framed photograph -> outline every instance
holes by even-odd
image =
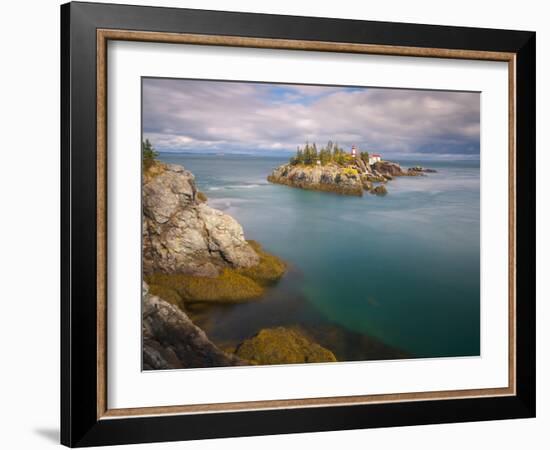
[[[71,447],[535,417],[535,32],[531,32],[72,2],[61,7],[62,337],[61,443]]]

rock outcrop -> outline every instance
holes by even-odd
[[[347,195],[363,196],[363,190],[379,195],[386,195],[388,192],[386,187],[376,185],[380,183],[385,183],[392,180],[396,177],[425,175],[423,173],[435,172],[435,170],[416,167],[405,170],[397,163],[389,161],[379,161],[370,165],[362,159],[349,157],[344,163],[340,164],[330,162],[324,165],[318,164],[306,164],[293,162],[276,167],[266,179],[271,182],[304,189],[331,192]]]
[[[393,177],[406,175],[406,173],[401,167],[398,163],[387,161],[380,161],[373,164],[372,167],[373,171],[383,176],[388,176]]]
[[[379,185],[373,188],[370,192],[372,194],[380,196],[385,196],[388,192],[386,186],[382,184],[383,185]]]
[[[303,189],[331,192],[347,195],[363,196],[363,185],[358,170],[353,168],[342,168],[335,164],[328,164],[324,166],[318,165],[299,165],[285,164],[275,169],[267,178],[272,183],[282,184]]]
[[[245,239],[242,226],[230,216],[208,206],[197,190],[193,174],[180,166],[155,162],[143,176],[143,270],[145,274],[154,272],[173,273],[181,273],[200,276],[217,276],[226,268],[250,268],[261,262],[259,256]]]
[[[196,326],[181,308],[151,293],[148,284],[143,282],[142,297],[142,334],[143,338],[142,361],[143,370],[160,370],[190,368],[237,366],[324,362],[338,361],[333,353],[307,337],[297,329],[281,327],[263,329],[256,335],[238,345],[234,354],[223,351],[209,339],[202,329]]]
[[[241,302],[259,298],[264,293],[264,287],[277,281],[286,272],[286,264],[275,256],[265,252],[257,242],[245,240],[242,226],[230,216],[208,206],[206,196],[197,190],[193,174],[180,166],[153,161],[145,170],[143,176],[143,267],[144,279],[149,283],[151,293],[161,296],[167,301],[182,308],[186,302]]]
[[[284,364],[301,363],[324,362],[335,362],[337,360],[333,353],[329,350],[312,341],[297,329],[282,327],[262,329],[258,334],[251,338],[246,340],[238,346],[235,353],[238,357],[248,361],[253,364]]]
[[[426,173],[436,173],[437,171],[435,169],[425,168],[421,166],[415,166],[408,169],[408,174],[412,175]]]
[[[215,277],[195,276],[184,274],[172,274],[156,273],[148,275],[144,278],[150,285],[151,292],[157,295],[161,295],[169,301],[181,307],[188,303],[204,302],[213,303],[240,303],[260,298],[264,291],[263,287],[252,279],[230,269],[224,269],[222,273]]]
[[[150,370],[230,366],[248,364],[234,355],[225,353],[212,343],[201,329],[194,325],[185,312],[178,307],[156,296],[149,293],[148,287],[145,282],[143,286],[142,297],[143,306],[142,310],[143,356],[143,370]]]

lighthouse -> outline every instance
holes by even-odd
[[[354,159],[356,156],[356,149],[355,145],[352,145],[351,154]]]

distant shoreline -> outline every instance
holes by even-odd
[[[261,153],[243,153],[223,152],[223,156],[218,152],[185,151],[159,151],[159,155],[177,155],[200,156],[227,157],[233,157],[237,156],[240,157],[263,158],[269,159],[284,158],[288,159],[294,152],[276,153],[267,154]],[[482,161],[478,158],[449,159],[439,158],[411,158],[393,157],[389,155],[389,159],[401,163],[429,162],[431,163],[474,162],[480,163]]]

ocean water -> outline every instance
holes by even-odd
[[[289,273],[260,300],[244,304],[208,306],[194,312],[194,318],[219,345],[228,347],[268,326],[282,325],[303,327],[337,354],[338,360],[379,359],[397,357],[443,357],[480,355],[480,175],[479,162],[398,161],[405,167],[419,164],[439,171],[424,177],[401,177],[388,183],[388,195],[380,198],[367,193],[361,198],[304,190],[267,183],[266,178],[273,168],[286,162],[287,158],[223,155],[163,154],[159,157],[163,161],[182,165],[194,173],[199,189],[208,194],[208,204],[233,216],[243,227],[246,238],[258,240],[266,250],[279,256],[289,263]]]

